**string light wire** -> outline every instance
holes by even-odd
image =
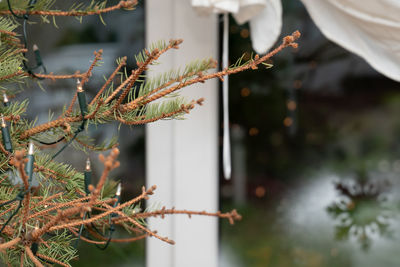
[[[0,205],[0,208],[18,201],[18,205],[16,209],[14,211],[9,217],[0,230],[0,234],[2,233],[5,228],[10,222],[14,216],[18,213],[22,206],[22,201],[24,200],[25,196],[31,189],[31,182],[33,174],[34,159],[33,152],[33,144],[31,141],[29,145],[28,158],[28,163],[26,166],[27,171],[28,175],[28,180],[29,186],[27,190],[21,190],[15,198]]]
[[[23,38],[22,36],[24,47],[28,49],[28,45],[27,41],[28,37],[27,32],[27,23],[29,19],[29,14],[31,10],[34,6],[36,4],[37,0],[31,0],[29,1],[28,6],[26,10],[27,11],[24,15],[20,16],[15,13],[11,5],[10,0],[7,0],[8,8],[10,12],[15,18],[19,19],[23,19]],[[26,56],[26,52],[22,53],[24,57],[23,62],[24,69],[32,76],[36,78],[36,79],[43,80],[44,78],[39,77],[32,71],[35,69],[42,67],[43,71],[47,73],[46,67],[44,65],[41,59],[39,49],[35,46],[37,49],[34,49],[35,54],[37,63],[37,66],[30,68],[27,63]]]

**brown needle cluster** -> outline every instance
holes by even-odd
[[[170,244],[175,244],[169,238],[158,235],[156,231],[150,230],[141,221],[150,217],[159,217],[163,218],[167,215],[184,214],[189,216],[196,215],[213,216],[228,219],[231,224],[242,218],[235,210],[228,213],[215,212],[215,213],[170,209],[163,208],[159,210],[147,211],[140,211],[132,210],[128,213],[129,208],[149,198],[156,189],[156,185],[147,189],[143,187],[140,196],[114,206],[116,199],[108,197],[102,197],[101,193],[111,170],[119,166],[117,159],[120,150],[114,148],[108,156],[99,155],[99,160],[104,164],[104,170],[97,184],[88,186],[91,194],[66,201],[61,192],[43,197],[35,197],[30,194],[25,195],[23,210],[8,225],[3,233],[5,241],[0,244],[0,251],[11,250],[16,250],[22,255],[27,255],[36,266],[42,266],[42,260],[66,266],[69,264],[47,255],[33,253],[31,248],[33,244],[41,246],[52,246],[46,240],[47,236],[65,231],[80,238],[84,242],[95,244],[106,244],[106,238],[93,230],[97,228],[109,227],[110,222],[109,217],[114,214],[111,223],[131,230],[135,236],[125,239],[113,239],[109,241],[118,243],[125,242],[133,242],[151,236],[159,239]],[[25,151],[17,151],[11,161],[14,166],[18,169],[25,188],[27,189],[28,183],[24,168],[26,161],[24,157]],[[79,229],[83,224],[91,235],[90,239],[79,235]],[[0,222],[4,223],[5,219],[1,217]],[[83,215],[88,213],[92,215],[89,217]],[[14,208],[14,204],[10,204],[10,208]]]
[[[163,50],[154,49],[152,52],[146,51],[147,58],[144,63],[139,64],[138,68],[132,71],[130,75],[109,95],[103,98],[102,95],[107,85],[111,83],[116,75],[117,70],[121,69],[125,64],[125,59],[123,59],[117,69],[108,79],[92,101],[90,103],[89,107],[95,107],[93,112],[87,115],[84,119],[93,119],[116,120],[129,125],[133,125],[144,124],[171,117],[183,112],[185,113],[194,107],[192,105],[202,102],[196,101],[192,102],[189,106],[181,107],[182,109],[150,119],[145,116],[136,117],[133,121],[124,119],[124,115],[136,110],[139,110],[149,104],[192,84],[202,83],[208,80],[216,78],[223,79],[224,76],[231,75],[251,69],[257,69],[259,65],[265,62],[282,50],[287,47],[297,47],[296,40],[300,37],[300,33],[296,30],[292,35],[285,37],[280,45],[269,53],[263,56],[256,55],[253,59],[241,66],[234,68],[227,68],[221,71],[210,73],[199,72],[186,74],[170,80],[155,88],[149,92],[126,103],[122,103],[133,88],[138,79],[142,73],[163,54],[171,49],[177,49],[183,40],[171,40],[167,46]],[[41,133],[46,132],[58,127],[62,127],[66,123],[77,123],[83,120],[82,116],[74,116],[62,117],[44,124],[36,126],[21,133],[20,138],[22,140]],[[217,63],[213,60],[209,60],[209,69],[215,68]],[[106,110],[99,112],[101,107],[105,107]],[[75,96],[70,107],[75,103]],[[70,108],[66,114],[69,114]]]
[[[101,9],[98,9],[94,11],[87,11],[89,12],[83,11],[51,11],[33,10],[29,11],[25,10],[13,10],[15,14],[19,15],[23,15],[27,14],[31,15],[52,16],[61,16],[66,17],[70,16],[76,17],[92,15],[100,15],[106,13],[107,13],[120,9],[133,9],[137,4],[137,0],[121,0],[119,3],[113,6]],[[3,10],[5,11],[0,11],[0,15],[11,15],[11,11],[7,10]]]
[[[48,10],[50,11],[36,10],[13,10],[14,14],[21,16],[26,14],[30,15],[49,16],[77,17],[96,15],[100,15],[121,9],[130,10],[134,9],[138,2],[137,0],[122,0],[117,4],[111,6],[103,8],[97,8],[91,11],[79,11],[75,10],[69,11]],[[23,45],[15,32],[0,29],[0,36],[2,40],[6,44],[10,46],[20,48],[17,50],[15,50],[11,53],[18,53],[16,54],[24,53],[28,52],[27,48]],[[46,74],[40,73],[34,75],[39,78],[54,80],[77,78],[84,78],[86,74],[80,74],[78,71],[77,73],[64,75],[56,75],[53,73]],[[15,72],[1,77],[0,76],[0,81],[8,80],[14,77],[20,76],[21,77],[35,77],[30,73],[29,73],[24,70],[19,70]],[[11,15],[11,10],[0,10],[0,15]]]

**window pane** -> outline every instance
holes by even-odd
[[[232,132],[233,178],[231,182],[221,181],[221,202],[223,211],[236,206],[244,219],[233,227],[225,223],[221,223],[221,266],[241,267],[246,266],[399,266],[398,250],[399,245],[397,240],[399,225],[395,219],[398,212],[398,177],[400,169],[398,108],[400,103],[399,84],[384,77],[376,72],[361,59],[325,39],[313,23],[300,2],[285,1],[284,34],[299,29],[303,34],[299,42],[300,47],[297,53],[293,53],[288,49],[273,58],[273,69],[261,69],[232,76],[230,82],[230,97]],[[252,50],[247,25],[238,26],[232,19],[230,29],[231,62],[235,62],[246,50],[245,58],[249,59]]]

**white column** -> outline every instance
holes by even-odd
[[[147,186],[155,184],[159,187],[148,203],[151,207],[155,203],[179,209],[187,209],[216,211],[218,207],[218,129],[218,81],[209,81],[204,84],[196,85],[183,89],[182,94],[190,100],[202,97],[206,98],[204,106],[197,108],[187,115],[185,121],[162,121],[147,126],[146,141],[146,154]],[[162,39],[167,41],[172,38],[183,38],[184,42],[179,50],[170,52],[159,59],[161,65],[157,67],[157,71],[167,70],[173,67],[183,66],[192,59],[210,57],[217,58],[218,37],[217,16],[199,17],[192,8],[189,0],[146,0],[146,44]],[[158,230],[159,235],[168,237],[176,241],[176,245],[172,246],[153,238],[148,239],[146,245],[146,267],[216,267],[218,263],[218,246],[217,219],[206,217],[189,217],[180,215],[167,218],[163,220],[159,218],[149,220],[149,228]]]

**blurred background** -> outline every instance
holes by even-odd
[[[283,36],[298,28],[302,34],[299,49],[294,53],[288,49],[273,58],[273,69],[261,69],[238,74],[230,78],[230,93],[233,175],[232,181],[225,181],[220,170],[220,210],[235,208],[243,215],[243,220],[232,227],[226,222],[220,223],[220,266],[240,267],[245,266],[352,266],[400,266],[398,237],[400,228],[398,221],[399,202],[400,144],[398,137],[400,133],[400,85],[377,73],[363,60],[327,40],[313,23],[300,1],[284,0]],[[104,76],[111,73],[116,65],[115,58],[127,55],[129,68],[136,67],[132,56],[144,48],[145,32],[144,11],[145,5],[143,0],[135,12],[118,11],[103,16],[106,26],[96,17],[83,18],[83,23],[69,18],[56,20],[57,28],[50,24],[34,24],[29,26],[31,45],[38,44],[48,71],[57,73],[87,69],[93,58],[93,50],[104,49],[104,66],[96,69],[87,89],[93,97]],[[116,124],[89,130],[98,143],[118,134],[121,151],[121,166],[113,175],[124,182],[124,198],[134,197],[145,182],[144,128],[120,127]],[[80,242],[80,259],[73,266],[144,266],[144,243],[110,245],[105,254]],[[47,120],[49,107],[57,114],[73,95],[76,85],[72,82],[42,83],[42,90],[37,87],[25,91],[24,96],[30,98],[29,115],[43,122]],[[252,53],[248,24],[238,26],[232,18],[230,22],[230,58],[232,63],[244,53],[248,59]],[[64,159],[83,171],[86,154],[69,149],[64,155]],[[97,154],[90,154],[91,159],[96,160]]]
[[[283,34],[287,35],[297,28],[302,34],[297,53],[286,51],[273,58],[273,69],[266,71],[261,69],[232,76],[230,82],[233,149],[233,184],[221,180],[221,204],[223,208],[238,207],[244,216],[244,220],[232,228],[222,223],[222,251],[227,250],[234,259],[229,266],[399,266],[400,262],[396,254],[399,248],[398,240],[399,176],[400,153],[399,140],[400,123],[397,117],[400,107],[399,84],[386,78],[375,71],[362,59],[327,40],[316,27],[300,1],[283,1]],[[251,51],[248,26],[238,26],[231,20],[230,34],[231,60],[240,57],[243,51]]]

